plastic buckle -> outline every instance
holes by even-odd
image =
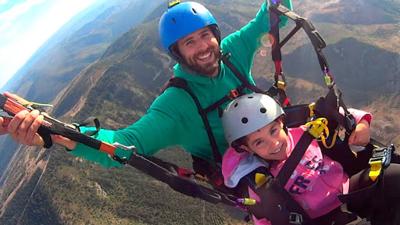
[[[382,171],[382,169],[386,168],[390,165],[391,159],[391,155],[394,150],[394,146],[393,144],[388,147],[380,148],[374,150],[372,156],[369,161],[370,169],[369,176],[372,181],[375,181]]]
[[[289,223],[291,224],[300,225],[304,222],[303,217],[301,214],[294,212],[290,212],[289,217]]]
[[[228,96],[231,100],[237,98],[239,95],[239,91],[236,89],[232,89],[234,90],[230,90]]]
[[[370,167],[369,176],[369,177],[372,181],[376,181],[376,180],[379,176],[381,174],[382,168],[382,159],[380,158],[371,158],[369,162]]]

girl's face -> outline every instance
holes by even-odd
[[[279,119],[248,135],[246,139],[246,146],[242,146],[246,150],[250,152],[256,153],[258,155],[262,158],[268,160],[283,160],[287,159],[286,149],[287,147],[287,135],[284,130],[282,121]]]

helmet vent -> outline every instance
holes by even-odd
[[[171,19],[174,24],[176,24],[176,20],[177,19],[173,18]]]
[[[241,120],[242,123],[244,124],[248,123],[248,119],[245,117],[244,116]]]
[[[235,109],[238,105],[238,103],[235,103],[234,105]]]
[[[254,97],[252,96],[248,96],[249,99],[252,99]]]
[[[197,14],[197,12],[193,7],[192,9],[193,13],[196,14]]]
[[[260,112],[264,114],[267,112],[266,108],[262,107],[261,109],[260,107]]]

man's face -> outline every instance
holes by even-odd
[[[198,73],[203,74],[207,76],[213,77],[217,75],[219,71],[219,64],[220,50],[219,45],[217,39],[214,35],[210,28],[205,27],[188,35],[181,39],[177,42],[179,52],[186,64],[194,71]]]

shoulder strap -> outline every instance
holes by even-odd
[[[276,178],[278,183],[283,187],[284,187],[295,169],[300,162],[304,154],[308,148],[314,138],[309,132],[305,131],[296,145],[289,157],[286,161]]]
[[[222,53],[221,59],[225,65],[229,66],[228,67],[241,82],[247,88],[257,93],[265,93],[264,91],[252,84],[247,80],[235,66],[230,62],[229,57],[232,55],[229,53],[224,53],[223,55]]]
[[[219,163],[222,162],[222,157],[218,149],[216,141],[208,119],[207,114],[203,108],[202,108],[200,103],[198,99],[189,87],[188,88],[187,82],[185,79],[177,77],[172,77],[169,81],[167,88],[169,86],[180,88],[184,90],[190,95],[194,102],[196,106],[204,124],[208,137],[212,150],[215,162]]]

